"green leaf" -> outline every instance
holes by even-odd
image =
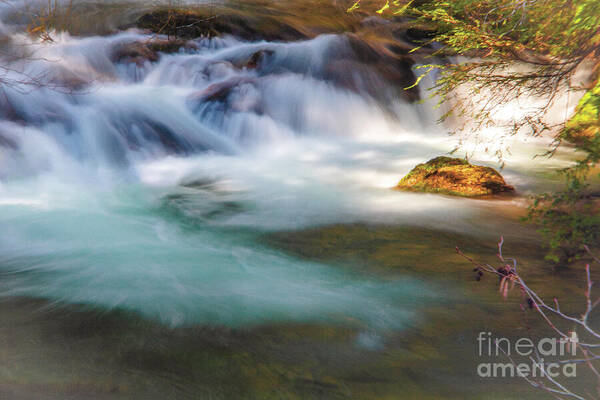
[[[348,14],[349,13],[352,12],[360,7],[360,1],[362,0],[357,0],[352,6],[347,9]]]
[[[380,9],[375,12],[382,15],[384,11],[388,9],[389,9],[390,5],[389,7],[389,0],[387,0],[385,5]]]

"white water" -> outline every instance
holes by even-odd
[[[33,43],[24,36],[12,33],[12,39],[32,52],[27,59],[10,63],[5,79],[20,80],[29,76],[58,87],[49,88],[17,83],[5,87],[0,95],[0,266],[3,295],[37,296],[60,302],[127,308],[171,324],[208,323],[238,326],[273,321],[356,321],[378,328],[399,328],[412,318],[416,301],[431,297],[434,289],[412,279],[384,280],[330,266],[298,260],[263,245],[263,233],[336,223],[375,222],[431,226],[440,229],[473,229],[466,220],[478,214],[482,202],[389,191],[396,181],[416,164],[449,151],[453,143],[438,126],[428,106],[407,104],[372,71],[368,77],[346,72],[356,83],[380,81],[379,100],[341,86],[329,69],[336,60],[354,57],[344,36],[325,36],[299,43],[245,43],[232,38],[197,41],[198,50],[163,56],[155,63],[112,62],[112,53],[123,44],[150,39],[134,31],[107,37],[74,38],[57,33],[53,43]],[[520,169],[540,148],[517,146],[506,176],[525,189],[532,179]],[[259,50],[267,51],[258,70],[240,67],[243,61]],[[216,86],[229,88],[213,98]]]

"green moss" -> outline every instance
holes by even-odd
[[[463,159],[455,158],[444,156],[440,156],[431,160],[426,163],[419,165],[426,168],[431,169],[435,169],[440,168],[446,166],[469,165],[468,161]]]
[[[594,87],[585,94],[580,101],[572,118],[569,120],[563,133],[563,138],[574,143],[578,143],[584,140],[591,139],[600,133],[600,79]]]

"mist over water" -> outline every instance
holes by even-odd
[[[161,56],[156,62],[122,56],[126,47],[152,38],[133,30],[106,37],[77,38],[58,32],[53,43],[34,42],[19,32],[11,33],[13,42],[28,49],[27,57],[6,63],[5,77],[13,83],[4,87],[0,99],[0,287],[3,294],[42,297],[54,301],[133,310],[173,325],[195,323],[241,326],[283,321],[334,321],[397,330],[413,318],[415,301],[434,297],[432,288],[410,278],[388,281],[326,265],[299,260],[263,245],[264,233],[340,223],[366,222],[417,225],[445,229],[469,229],[465,220],[479,212],[473,201],[436,196],[393,192],[389,190],[414,165],[451,150],[452,144],[428,105],[409,104],[375,71],[367,68],[358,73],[333,67],[337,61],[356,57],[345,36],[323,35],[313,40],[291,43],[245,42],[232,37],[195,40],[194,47]],[[515,149],[514,163],[506,175],[525,184],[529,178],[517,167],[537,151],[533,148]],[[377,99],[361,87],[377,84]],[[261,58],[256,69],[247,66],[254,54]],[[34,76],[36,85],[20,82]]]

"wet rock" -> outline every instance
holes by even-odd
[[[422,44],[432,40],[436,36],[437,32],[434,27],[422,25],[423,26],[413,26],[405,30],[402,30],[396,33],[409,42],[418,44]]]
[[[139,42],[132,42],[128,43],[123,43],[118,45],[113,48],[112,53],[110,57],[113,62],[134,62],[138,64],[145,62],[146,60],[151,61],[157,61],[159,57],[156,52],[150,49],[145,43]]]
[[[121,43],[114,47],[110,57],[113,62],[134,62],[138,64],[142,64],[146,61],[156,62],[160,57],[160,53],[173,53],[177,52],[182,48],[189,48],[193,46],[186,41],[181,39],[152,39],[154,40],[145,41]]]
[[[384,55],[380,49],[379,49],[373,44],[355,34],[348,34],[346,36],[349,44],[354,53],[357,60],[364,63],[369,64],[376,63],[382,61]]]
[[[219,36],[225,34],[230,34],[248,40],[283,40],[288,41],[308,38],[307,36],[294,27],[272,17],[244,16],[231,13],[223,13],[215,14],[209,11],[176,9],[159,9],[143,15],[136,22],[137,28],[147,29],[153,32],[181,38],[191,38]]]
[[[423,56],[432,54],[431,49],[413,41],[429,34],[428,27],[415,27],[414,21],[399,18],[389,19],[378,17],[363,18],[332,8],[331,13],[323,14],[310,12],[301,18],[285,8],[263,9],[253,9],[251,13],[246,9],[234,9],[223,6],[212,9],[157,9],[140,16],[135,26],[160,34],[185,39],[230,34],[246,40],[289,41],[309,39],[321,34],[332,33],[344,35],[347,40],[346,45],[331,49],[329,54],[323,62],[325,79],[350,90],[368,94],[385,104],[400,96],[410,102],[419,100],[419,88],[412,87],[417,79],[413,70],[414,63],[425,63]],[[271,52],[263,50],[241,59],[230,60],[236,68],[260,69]],[[409,36],[408,29],[413,29]]]
[[[170,38],[172,39],[157,39],[147,42],[146,44],[149,49],[157,53],[177,53],[181,48],[188,49],[195,49],[196,47],[193,43],[183,40]]]
[[[191,95],[188,100],[194,105],[200,104],[209,101],[218,101],[222,102],[226,100],[234,88],[247,83],[254,83],[256,79],[243,77],[236,77],[224,81],[212,84],[200,91]]]
[[[388,26],[393,22],[388,19],[379,16],[375,16],[371,15],[362,19],[360,22],[361,25],[366,27],[373,28],[377,28],[383,26]]]
[[[418,165],[398,183],[395,189],[400,190],[437,193],[468,197],[472,197],[514,192],[514,188],[508,185],[500,174],[491,167],[473,165],[463,159],[440,156],[422,164]]]
[[[239,60],[233,64],[238,68],[255,69],[260,67],[264,61],[266,57],[267,57],[275,53],[271,50],[259,50],[246,59]]]
[[[414,59],[409,56],[394,53],[388,50],[387,43],[371,40],[352,34],[346,35],[352,54],[339,54],[326,66],[326,78],[341,86],[357,92],[366,92],[371,96],[383,102],[389,102],[389,90],[394,90],[395,96],[404,98],[408,101],[416,101],[420,99],[418,87],[411,87],[417,79],[412,68],[415,63]]]

